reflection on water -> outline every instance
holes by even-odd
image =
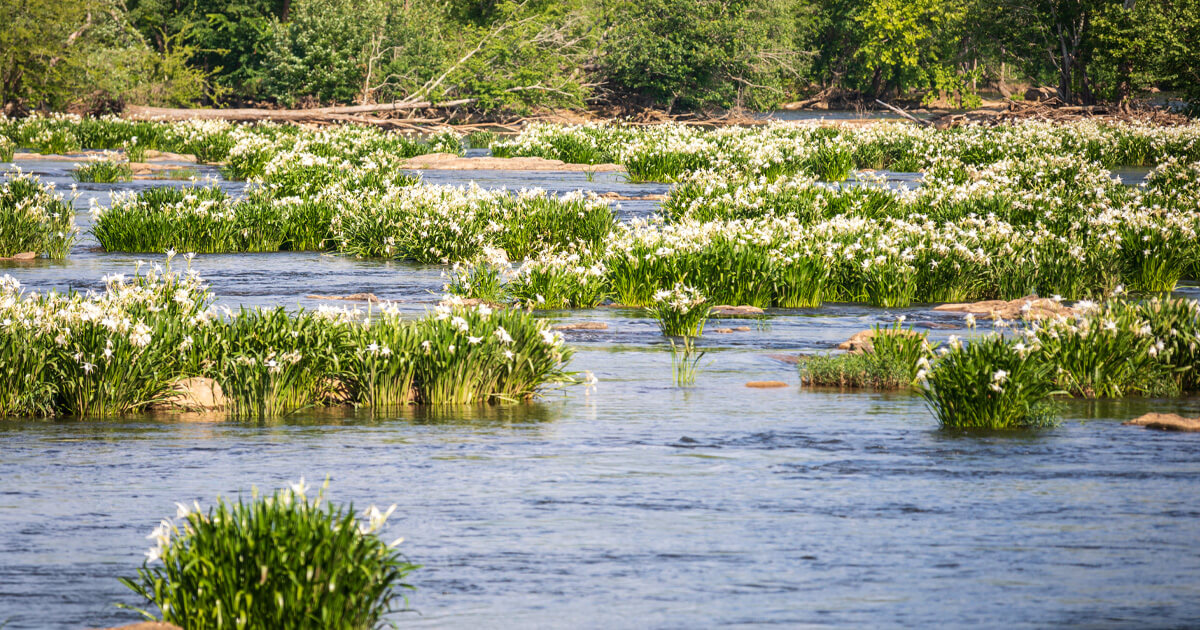
[[[180,501],[200,501],[329,476],[334,500],[400,505],[387,534],[406,537],[405,552],[425,567],[414,574],[413,612],[397,616],[397,623],[429,627],[703,627],[774,624],[784,626],[1190,626],[1200,617],[1200,555],[1195,554],[1200,435],[1162,433],[1118,424],[1149,410],[1198,415],[1200,400],[1069,401],[1062,426],[1039,432],[977,433],[938,430],[922,399],[914,394],[799,390],[796,370],[779,355],[827,351],[856,332],[902,316],[937,339],[966,334],[960,317],[918,305],[904,310],[832,303],[819,309],[775,310],[747,331],[707,335],[699,342],[707,352],[694,389],[673,387],[669,351],[652,320],[633,308],[546,313],[554,322],[601,321],[607,329],[565,333],[578,350],[571,369],[594,372],[599,384],[550,393],[537,403],[438,409],[314,410],[273,422],[221,422],[205,416],[141,416],[104,420],[0,421],[0,627],[14,629],[100,627],[137,619],[113,603],[135,603],[114,578],[138,567],[148,531]],[[373,292],[418,312],[436,301],[442,281],[438,267],[362,261],[314,253],[198,256],[194,264],[228,305],[317,305],[305,295]],[[86,238],[67,262],[42,261],[1,267],[32,288],[99,289],[102,274],[129,271],[137,255],[95,253]],[[579,174],[525,174],[531,184],[570,190]],[[783,380],[790,388],[761,390],[744,387],[752,380]],[[718,320],[709,329],[747,324],[746,320]],[[84,191],[107,198],[107,187]]]

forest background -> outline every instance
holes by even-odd
[[[564,0],[0,0],[0,100],[8,113],[36,110],[104,111],[139,105],[299,107],[403,101],[469,101],[467,107],[477,112],[518,115],[542,108],[655,108],[675,112],[740,108],[763,111],[816,94],[826,101],[869,102],[880,99],[971,108],[985,92],[1020,99],[1026,86],[1053,86],[1062,102],[1087,104],[1104,101],[1123,103],[1151,92],[1175,93],[1186,102],[1200,103],[1200,0]]]

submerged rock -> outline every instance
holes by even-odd
[[[751,381],[746,383],[746,387],[751,388],[769,389],[770,388],[782,388],[789,387],[788,383],[781,381]]]
[[[802,355],[781,354],[768,354],[767,357],[774,360],[780,361],[787,364],[795,365],[799,364],[802,358]]]
[[[997,300],[990,300],[971,303],[953,303],[937,306],[932,310],[944,312],[953,312],[986,315],[993,319],[1045,319],[1060,316],[1066,317],[1074,315],[1074,310],[1058,301],[1033,295],[1011,301]]]
[[[1148,413],[1140,417],[1124,423],[1125,425],[1140,426],[1150,429],[1185,432],[1200,432],[1200,418],[1186,418],[1176,414]]]
[[[665,199],[667,195],[661,194],[648,194],[637,196],[628,196],[612,191],[610,191],[596,195],[600,198],[610,200],[617,200],[621,201],[628,200],[633,200],[644,201],[655,200],[660,201]]]
[[[180,381],[175,384],[176,393],[166,399],[162,406],[166,408],[190,411],[209,411],[223,409],[227,403],[221,387],[215,380],[203,377],[191,377]]]
[[[348,301],[371,302],[381,302],[383,301],[372,293],[356,293],[344,296],[334,296],[314,294],[307,295],[306,298],[310,299]]]
[[[10,257],[0,257],[0,260],[22,261],[33,260],[39,256],[36,252],[21,252],[14,255]]]
[[[579,322],[575,323],[566,323],[553,326],[552,329],[558,331],[573,331],[596,330],[608,330],[608,324],[603,322]]]
[[[106,628],[101,630],[183,630],[180,627],[170,623],[146,621],[123,626]]]
[[[752,330],[749,326],[738,326],[736,327],[729,327],[712,329],[710,332],[720,334],[728,334],[736,332],[748,332]]]
[[[710,313],[710,317],[749,317],[762,315],[766,312],[762,309],[754,306],[746,305],[740,305],[736,306],[730,305],[718,305],[711,308]]]
[[[405,168],[437,170],[501,170],[524,171],[561,171],[604,172],[620,171],[624,168],[616,164],[570,164],[562,161],[537,157],[526,157],[504,158],[489,157],[469,158],[450,153],[431,153],[407,159],[404,163]]]

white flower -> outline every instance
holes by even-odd
[[[970,329],[974,329],[976,326],[976,318],[974,314],[967,313],[966,318],[966,326]]]
[[[309,487],[306,483],[303,475],[298,482],[289,484],[290,489],[293,494],[302,497],[304,497]]]

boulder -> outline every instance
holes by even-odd
[[[762,309],[754,306],[746,305],[732,306],[734,305],[718,305],[712,307],[710,311],[710,317],[752,317],[762,315],[766,312]]]
[[[578,322],[576,323],[571,323],[559,324],[552,327],[553,330],[562,331],[608,330],[608,324],[603,322]]]
[[[336,296],[313,294],[307,295],[306,298],[310,299],[348,301],[367,302],[381,302],[383,301],[372,293],[356,293],[344,296]]]
[[[868,329],[855,334],[848,340],[838,345],[838,349],[845,350],[853,354],[873,352],[873,347],[872,340],[876,334],[876,329]],[[918,332],[911,330],[904,329],[900,330],[895,330],[890,329],[879,329],[881,333],[892,335],[900,335],[916,337],[921,336]]]
[[[175,393],[167,398],[161,405],[166,408],[177,409],[189,411],[210,411],[223,409],[227,403],[220,385],[213,379],[201,377],[191,377],[180,381],[175,384]]]
[[[1150,429],[1185,432],[1200,432],[1200,418],[1186,418],[1176,414],[1148,413],[1140,417],[1124,423],[1125,425],[1140,426]]]
[[[746,383],[746,387],[751,388],[765,389],[776,388],[785,388],[790,386],[786,382],[778,381],[752,381]]]
[[[955,303],[939,305],[933,311],[966,313],[980,315],[985,315],[993,319],[1028,319],[1033,320],[1054,318],[1059,316],[1068,317],[1074,315],[1074,311],[1061,302],[1033,295],[1011,301],[997,300],[992,300],[970,303]]]

